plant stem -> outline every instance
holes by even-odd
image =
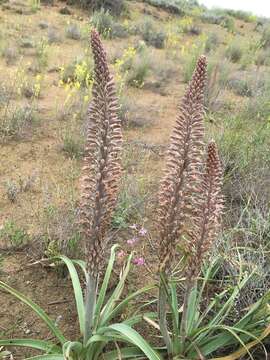
[[[84,341],[84,346],[92,335],[92,329],[93,325],[94,313],[96,302],[96,298],[97,294],[96,293],[97,283],[95,278],[89,273],[87,275],[86,287],[85,300],[85,322]]]
[[[159,291],[158,304],[159,324],[161,333],[167,348],[168,354],[172,354],[172,348],[171,339],[168,331],[166,318],[167,310],[166,312],[167,296],[165,286],[165,274],[162,272],[160,275]]]

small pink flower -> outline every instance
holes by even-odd
[[[137,257],[139,258],[135,258],[133,261],[134,264],[140,266],[146,265],[145,264],[145,259],[142,257]]]
[[[117,255],[118,260],[119,259],[123,259],[126,255],[125,251],[124,250],[120,250]]]
[[[138,228],[137,224],[132,224],[134,225],[129,226],[130,229],[137,230],[137,226]]]
[[[145,236],[147,233],[147,229],[146,229],[142,227],[139,231],[139,235],[141,236]]]
[[[138,238],[136,237],[134,237],[132,238],[128,240],[127,239],[127,244],[130,245],[134,245],[138,240]]]

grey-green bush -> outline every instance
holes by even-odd
[[[232,42],[227,48],[225,52],[225,54],[226,58],[230,60],[231,62],[235,63],[239,62],[243,55],[243,50],[240,45],[236,42]]]
[[[141,24],[141,28],[140,30],[143,39],[147,44],[160,49],[164,47],[165,46],[165,42],[167,37],[165,32],[157,27],[153,21],[147,19]]]
[[[112,14],[118,16],[119,16],[124,9],[125,7],[125,1],[123,0],[79,0],[82,6],[91,8],[91,9],[95,10],[99,10],[103,9],[107,10]]]

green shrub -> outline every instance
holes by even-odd
[[[230,90],[231,88],[236,95],[251,97],[253,94],[252,84],[246,79],[233,78],[228,81],[228,86]]]
[[[140,88],[144,86],[144,82],[149,72],[150,68],[149,64],[149,60],[146,55],[142,54],[136,56],[132,63],[132,65],[129,70],[128,72],[127,79],[127,84],[128,84],[132,86]]]
[[[230,16],[226,17],[222,23],[222,26],[230,33],[235,33],[236,30],[235,23],[234,19]]]
[[[102,8],[101,10],[95,11],[91,19],[91,23],[103,37],[107,37],[110,38],[114,20],[112,16],[109,12],[109,11]]]
[[[203,54],[205,45],[204,43],[199,41],[195,44],[187,54],[183,56],[183,70],[184,82],[187,83],[189,82],[191,78],[196,65],[197,60],[200,55]]]
[[[205,95],[205,106],[208,112],[219,110],[222,105],[223,107],[222,99],[223,91],[227,88],[228,84],[229,77],[231,73],[232,69],[231,70],[232,65],[225,59],[216,58],[212,59],[210,58],[208,62],[208,72],[207,70],[208,77],[206,90]]]
[[[205,49],[206,53],[208,53],[217,48],[219,44],[219,39],[217,34],[213,32],[208,35],[205,45]]]
[[[161,8],[171,13],[176,14],[183,16],[187,13],[191,12],[194,8],[198,8],[199,7],[199,3],[195,0],[144,0],[144,1],[153,6]]]
[[[268,49],[261,49],[257,54],[255,60],[255,64],[258,66],[270,66],[270,50]]]
[[[7,110],[0,120],[0,138],[11,138],[23,135],[30,125],[36,122],[36,118],[35,111],[32,105],[28,105],[14,106],[8,106]]]
[[[240,44],[235,41],[230,44],[229,45],[226,49],[225,54],[226,58],[230,60],[231,62],[236,63],[240,61],[243,55],[243,50]]]
[[[127,29],[124,25],[120,24],[121,23],[114,22],[112,27],[111,36],[114,38],[125,38],[129,36],[129,33]]]
[[[104,38],[108,38],[109,39],[117,37],[122,38],[124,38],[128,36],[128,32],[126,28],[124,26],[117,22],[115,20],[109,11],[102,8],[101,10],[95,11],[91,19],[92,24]]]
[[[114,15],[119,16],[121,13],[125,8],[125,1],[123,0],[79,0],[82,6],[91,8],[93,10],[99,10],[104,9],[105,11],[109,11],[110,13]]]
[[[93,63],[91,62],[91,58],[83,56],[79,56],[73,61],[68,65],[62,69],[60,74],[61,80],[64,83],[74,83],[72,84],[78,83],[80,87],[88,87],[91,85],[93,70]]]
[[[140,32],[142,35],[143,40],[149,45],[150,45],[159,49],[164,48],[166,39],[167,37],[166,33],[162,30],[158,29],[157,25],[152,21],[147,19],[143,23],[142,22],[140,28],[141,26]]]
[[[43,38],[38,43],[36,49],[36,57],[37,55],[36,64],[36,70],[37,72],[41,72],[48,66],[49,58],[49,45],[47,40]]]
[[[265,49],[270,47],[270,26],[268,25],[265,27],[264,27],[261,39],[261,46]]]
[[[233,17],[237,19],[242,20],[246,22],[256,22],[257,18],[257,17],[250,12],[245,11],[241,10],[226,9],[225,12],[232,17]]]
[[[29,237],[26,231],[22,228],[18,227],[14,221],[6,221],[0,231],[0,240],[5,244],[7,244],[15,247],[20,246],[24,244],[28,241]]]
[[[221,15],[217,13],[213,10],[207,10],[206,12],[202,13],[200,17],[202,21],[202,22],[212,24],[221,25],[224,21],[226,18],[226,16],[225,15]]]
[[[75,135],[77,134],[73,134],[69,131],[65,131],[62,136],[62,151],[70,158],[74,158],[78,159],[82,157],[83,153],[83,141],[82,137],[78,136]]]

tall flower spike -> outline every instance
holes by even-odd
[[[165,175],[161,182],[159,198],[158,224],[160,235],[160,270],[168,270],[169,265],[175,256],[177,240],[181,238],[184,234],[184,221],[189,208],[189,201],[200,191],[201,165],[203,160],[204,138],[203,111],[204,92],[206,82],[207,62],[205,56],[201,56],[198,61],[192,78],[179,108],[179,113],[170,140],[170,145],[167,156]]]
[[[117,198],[119,187],[119,182],[121,175],[121,160],[122,138],[121,122],[117,116],[118,110],[115,85],[109,70],[105,51],[102,45],[99,35],[95,29],[91,33],[91,46],[95,62],[93,90],[92,91],[93,97],[88,110],[88,121],[87,136],[81,182],[81,204],[80,209],[81,216],[80,221],[82,228],[82,233],[86,247],[87,269],[92,276],[96,277],[100,270],[104,262],[104,251],[108,242],[108,232],[113,212],[116,206]]]
[[[193,217],[193,225],[192,230],[189,235],[190,239],[188,249],[190,254],[189,263],[187,267],[188,277],[193,278],[197,276],[201,268],[202,261],[207,254],[217,235],[220,225],[220,220],[223,207],[223,197],[221,192],[222,182],[222,169],[216,144],[213,141],[209,143],[207,151],[207,157],[204,176],[201,185],[201,197],[197,198],[196,212]]]

